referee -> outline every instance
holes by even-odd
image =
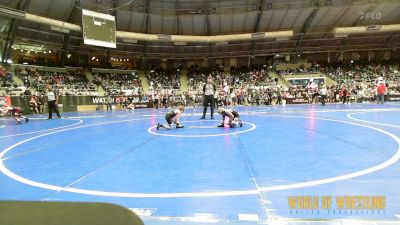
[[[201,119],[205,119],[205,115],[207,111],[208,104],[210,104],[211,112],[211,119],[215,119],[213,117],[215,103],[214,105],[214,95],[216,91],[216,88],[214,84],[211,76],[210,75],[207,79],[207,83],[203,86],[203,115],[201,118]]]
[[[47,93],[48,109],[49,115],[48,119],[52,119],[52,117],[53,109],[55,113],[56,112],[58,118],[61,118],[61,116],[58,109],[57,102],[57,97],[53,91],[51,87],[48,87]]]

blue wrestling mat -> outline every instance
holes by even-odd
[[[244,123],[243,127],[229,128],[216,128],[222,119],[217,115],[211,120],[208,112],[206,120],[200,120],[202,108],[187,109],[181,118],[184,129],[156,130],[157,123],[165,123],[164,117],[166,109],[159,110],[147,109],[130,112],[121,111],[82,113],[65,113],[62,119],[48,120],[32,116],[29,123],[17,125],[12,119],[0,120],[0,199],[9,200],[111,202],[127,207],[142,217],[146,224],[214,223],[315,224],[308,221],[323,221],[327,224],[362,224],[348,221],[362,221],[375,224],[397,224],[400,220],[400,148],[400,105],[392,104],[377,105],[371,104],[330,104],[324,107],[320,105],[295,105],[264,107],[236,107]]]

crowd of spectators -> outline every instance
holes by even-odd
[[[176,68],[167,69],[159,68],[157,69],[153,69],[147,74],[147,78],[149,82],[150,87],[156,89],[162,89],[160,88],[167,89],[180,89],[181,84],[180,83],[180,69],[174,69]]]
[[[228,73],[218,66],[211,68],[200,68],[193,66],[187,69],[189,91],[184,93],[180,92],[180,71],[176,69],[154,69],[147,75],[151,89],[148,93],[144,93],[141,81],[136,73],[94,73],[94,82],[89,82],[80,70],[63,72],[45,72],[28,67],[23,70],[14,70],[16,74],[22,79],[25,86],[34,88],[43,87],[48,84],[52,84],[56,91],[62,95],[97,95],[95,85],[102,85],[107,95],[122,95],[126,96],[141,95],[144,102],[156,102],[157,107],[163,107],[180,103],[198,106],[202,105],[202,89],[208,77],[212,77],[217,90],[215,97],[219,105],[274,104],[275,100],[278,105],[286,98],[305,98],[309,97],[310,92],[305,85],[295,85],[285,88],[279,85],[278,80],[271,78],[271,72],[276,72],[284,76],[293,73],[301,73],[305,75],[309,73],[319,73],[324,74],[336,81],[337,85],[327,87],[327,102],[339,101],[342,97],[343,88],[347,92],[350,100],[359,101],[372,101],[376,94],[376,86],[378,79],[384,80],[387,87],[387,94],[400,95],[400,66],[396,64],[350,64],[325,65],[313,64],[307,68],[303,64],[294,69],[275,71],[275,67],[245,68],[232,68]],[[12,75],[0,67],[0,77],[2,82],[12,80]],[[317,83],[316,93],[325,84]]]
[[[312,64],[312,65],[307,67],[306,65],[302,64],[295,68],[289,68],[282,70],[276,70],[276,71],[279,75],[284,76],[296,74],[303,74],[308,73],[308,74],[312,73],[316,73],[320,71],[320,65],[318,64]]]
[[[352,62],[347,64],[325,65],[314,64],[308,69],[299,68],[299,69],[290,71],[290,72],[307,74],[312,73],[322,73],[337,82],[337,85],[327,87],[327,101],[334,102],[343,99],[343,92],[347,93],[347,100],[357,102],[374,101],[377,93],[377,83],[380,81],[384,81],[386,85],[387,94],[395,95],[400,94],[400,88],[399,81],[400,76],[399,72],[400,68],[398,64],[353,64]],[[291,86],[285,96],[296,97],[307,96],[308,91],[305,86]],[[289,71],[284,71],[279,74],[284,75]],[[324,84],[320,84],[320,86],[324,86]]]
[[[386,85],[386,94],[395,95],[400,95],[400,87],[399,83],[400,79],[400,66],[397,64],[374,64],[354,65],[351,63],[346,65],[344,64],[327,66],[315,64],[308,68],[301,66],[297,69],[293,69],[277,72],[282,75],[291,74],[303,74],[320,73],[325,74],[337,82],[337,85],[327,87],[327,102],[336,102],[344,100],[358,102],[370,102],[375,101],[377,93],[377,84],[384,81]],[[266,85],[256,86],[242,86],[245,102],[250,103],[257,102],[257,104],[271,104],[275,98],[277,103],[281,104],[281,99],[296,98],[310,99],[310,91],[305,85],[293,86],[284,89],[278,85],[273,85],[267,82]],[[322,86],[326,86],[324,83],[316,83],[316,89],[311,94],[316,94],[316,100],[318,100],[318,92]],[[250,75],[239,77],[238,81],[244,83],[251,78],[251,73]],[[234,104],[235,97],[232,95],[231,100]],[[257,84],[261,83],[256,81]]]
[[[217,66],[214,70],[197,69],[196,67],[191,67],[188,71],[188,80],[189,90],[193,91],[197,91],[198,94],[194,96],[192,95],[189,102],[193,102],[197,105],[201,105],[201,98],[202,88],[206,81],[207,77],[211,76],[217,88],[217,93],[215,97],[219,105],[228,105],[232,106],[239,105],[256,103],[261,104],[272,104],[272,99],[281,95],[279,91],[281,88],[278,84],[278,80],[271,77],[267,66],[259,68],[248,69],[247,67],[238,68],[232,67],[229,73],[225,73],[222,69]]]
[[[241,87],[246,85],[249,86],[269,86],[277,84],[277,80],[273,80],[269,74],[268,69],[266,66],[262,68],[261,69],[255,68],[254,68],[250,70],[246,68],[238,69],[231,69],[230,78],[230,84],[236,87]]]
[[[13,81],[12,77],[12,73],[5,69],[6,68],[0,67],[0,81],[3,85],[4,84],[8,82],[12,83]]]
[[[14,86],[13,77],[12,73],[3,67],[0,67],[0,96],[3,96],[8,94],[12,91]]]
[[[336,67],[325,67],[323,72],[328,76],[335,80],[339,85],[346,86],[351,90],[358,96],[365,96],[367,97],[375,95],[376,84],[379,78],[385,81],[387,88],[387,94],[400,94],[400,89],[398,84],[400,75],[399,72],[400,69],[398,64],[387,65],[385,64],[371,64],[369,65],[343,65]]]
[[[95,78],[94,83],[102,86],[106,93],[106,95],[143,95],[143,90],[141,81],[136,73],[133,72],[128,74],[124,73],[97,73],[93,74]]]
[[[55,91],[57,91],[61,95],[69,96],[90,95],[97,96],[96,88],[94,84],[89,82],[84,75],[82,70],[66,71],[60,72],[56,72],[42,71],[35,68],[30,68],[28,67],[23,70],[16,68],[14,72],[20,77],[24,85],[27,89],[32,88],[36,90],[36,92],[40,92],[44,91],[47,85],[51,85]]]
[[[220,68],[218,65],[214,68],[198,68],[197,65],[192,65],[188,70],[187,74],[188,78],[188,82],[189,90],[201,90],[206,82],[207,81],[207,77],[211,76],[215,85],[220,86],[227,82],[227,76],[224,72],[223,68]]]

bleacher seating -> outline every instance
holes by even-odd
[[[143,89],[141,81],[138,76],[136,72],[125,71],[115,70],[93,70],[94,79],[94,83],[102,86],[106,92],[106,95],[139,95],[143,94]]]

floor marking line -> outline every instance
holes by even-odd
[[[47,131],[55,130],[59,129],[63,129],[69,127],[70,127],[83,123],[83,120],[79,119],[69,119],[65,118],[64,120],[72,120],[77,121],[79,122],[70,125],[62,126],[48,129],[36,131],[31,132],[27,132],[18,134],[10,135],[0,136],[0,139],[3,138],[19,136],[30,134],[39,133]]]
[[[185,126],[185,128],[190,129],[214,129],[217,127],[215,126]]]
[[[101,169],[122,158],[122,157],[127,155],[138,149],[141,146],[153,140],[155,138],[149,138],[149,139],[137,144],[129,149],[129,150],[122,152],[119,154],[118,154],[109,160],[108,160],[100,165],[99,165],[87,173],[83,175],[82,175],[75,180],[63,187],[64,189],[68,188],[73,185],[81,181],[100,170]],[[56,191],[56,192],[46,196],[45,199],[49,198],[50,196],[58,193],[62,191],[63,190],[61,190]]]
[[[351,173],[339,176],[323,179],[312,181],[304,182],[293,184],[265,187],[260,188],[260,191],[269,191],[284,190],[300,188],[313,186],[335,182],[349,179],[357,177],[378,171],[388,167],[397,162],[400,158],[400,139],[395,135],[389,132],[382,129],[362,124],[361,124],[333,119],[321,118],[306,117],[300,116],[285,116],[286,117],[302,118],[315,119],[328,121],[339,122],[359,126],[369,128],[385,134],[391,137],[396,141],[398,145],[398,149],[396,153],[388,160],[382,163],[372,167],[366,169]],[[272,116],[282,116],[280,115],[269,115]],[[258,116],[263,116],[262,114]]]
[[[30,149],[28,147],[28,150],[14,155],[10,154],[8,157],[3,159],[3,160],[7,160],[11,158],[19,157],[34,152],[45,151],[53,147],[60,145],[69,144],[67,143],[75,142],[76,138],[73,139],[69,138],[70,139],[65,139],[56,143],[52,143],[41,145],[40,148],[36,148]],[[88,136],[87,134],[77,137],[80,138],[84,138]]]
[[[311,112],[315,113],[326,112],[377,112],[396,111],[400,111],[400,108],[396,108],[378,109],[373,109],[375,108],[367,109],[330,109],[324,109],[320,108],[315,110],[299,110],[288,108],[281,108],[284,109],[287,111],[289,111],[292,113],[305,112],[303,113]],[[285,112],[284,110],[283,112]]]
[[[240,148],[240,152],[243,158],[243,160],[250,175],[253,182],[255,186],[257,191],[259,192],[258,196],[259,202],[258,202],[261,209],[262,207],[265,218],[269,218],[270,216],[267,210],[266,211],[267,208],[265,204],[263,204],[263,200],[267,200],[265,195],[264,193],[260,191],[260,186],[257,181],[256,176],[257,178],[257,173],[251,161],[247,150],[240,137],[241,136],[237,136]],[[258,214],[257,216],[257,222],[258,220]]]
[[[259,218],[257,214],[238,214],[238,220],[241,221],[250,221],[259,222]]]
[[[83,119],[98,118],[104,118],[107,116],[103,115],[99,115],[97,116],[71,116],[67,118],[72,119]]]
[[[210,137],[225,136],[239,134],[249,132],[255,129],[256,129],[256,125],[252,123],[244,122],[241,123],[246,124],[247,124],[251,126],[251,128],[246,130],[233,132],[229,133],[215,134],[193,134],[195,135],[170,134],[158,133],[154,131],[153,130],[158,126],[153,126],[149,128],[148,128],[147,132],[154,135],[172,137],[187,138],[201,138]],[[217,120],[195,120],[193,121],[181,121],[182,124],[186,123],[195,122],[217,122]],[[224,129],[222,128],[217,128],[216,126],[216,129]]]
[[[1,159],[5,161],[11,158],[19,157],[20,156],[34,152],[40,151],[44,149],[46,149],[42,147],[40,148],[39,148],[23,152],[19,154],[12,155],[8,157]]]
[[[392,138],[397,142],[398,146],[397,152],[388,160],[375,166],[351,173],[339,176],[323,179],[285,185],[281,185],[266,187],[262,187],[258,190],[216,191],[218,192],[193,192],[171,193],[140,193],[118,192],[97,191],[77,188],[65,188],[58,186],[38,182],[27,179],[16,174],[9,170],[4,164],[3,156],[14,148],[22,144],[40,137],[71,130],[100,125],[138,120],[142,120],[144,119],[134,119],[118,121],[114,121],[80,126],[51,132],[43,134],[23,140],[1,151],[0,156],[0,171],[12,179],[25,184],[36,187],[51,190],[60,190],[75,193],[100,196],[136,198],[173,198],[196,197],[214,197],[229,196],[252,195],[258,194],[262,192],[293,189],[308,187],[313,186],[341,181],[369,174],[386,168],[397,162],[400,158],[400,140],[398,137],[391,133],[382,129],[362,124],[339,120],[323,118],[298,116],[282,115],[256,115],[259,116],[270,116],[295,118],[310,119],[329,121],[353,125],[368,128],[382,133]]]
[[[400,128],[400,126],[396,125],[387,124],[383,123],[370,121],[366,120],[358,119],[351,116],[354,115],[364,113],[369,113],[369,111],[367,111],[365,112],[351,113],[346,115],[346,117],[352,120],[354,120],[360,122],[368,123],[377,125],[384,126]],[[372,110],[371,112],[373,112]]]

